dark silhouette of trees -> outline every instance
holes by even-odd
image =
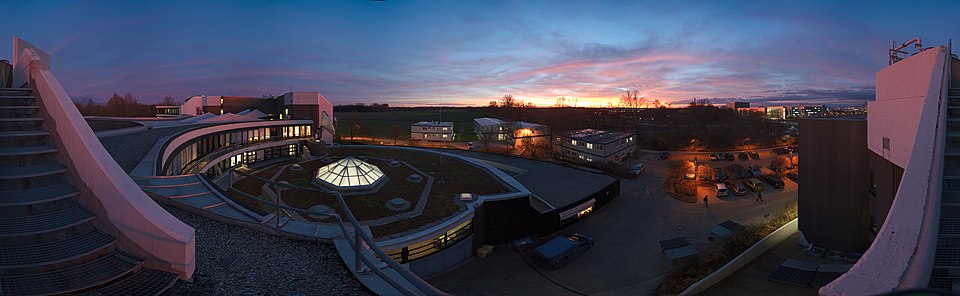
[[[165,96],[159,105],[168,106],[176,106],[181,104],[179,100],[176,99],[171,96],[167,95],[168,96]]]
[[[517,102],[512,94],[506,94],[500,98],[499,101],[499,106],[503,108],[511,108],[517,106]]]

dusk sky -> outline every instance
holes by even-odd
[[[770,1],[394,1],[149,1],[25,1],[0,0],[0,37],[7,43],[16,34],[51,53],[54,72],[71,96],[105,100],[113,93],[132,93],[143,102],[154,103],[166,95],[181,99],[198,94],[256,96],[294,91],[318,91],[335,104],[386,102],[396,106],[435,105],[442,93],[442,105],[484,105],[506,93],[539,105],[552,105],[557,97],[577,98],[580,106],[614,105],[625,90],[637,90],[649,100],[684,103],[695,97],[722,104],[736,98],[768,105],[795,104],[859,105],[874,98],[875,72],[886,65],[890,40],[901,42],[921,36],[924,46],[946,45],[948,38],[960,39],[957,17],[960,1],[791,1],[772,6]],[[9,59],[12,49],[0,46],[0,58]]]

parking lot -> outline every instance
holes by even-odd
[[[662,187],[668,172],[668,161],[679,159],[693,159],[694,155],[705,164],[710,164],[706,153],[674,153],[669,160],[659,160],[656,153],[643,153],[639,159],[629,161],[627,165],[644,162],[647,170],[639,178],[621,181],[621,195],[583,221],[563,230],[562,234],[578,232],[591,236],[596,240],[593,248],[566,266],[556,270],[547,270],[529,265],[518,252],[508,245],[498,246],[486,259],[473,259],[453,270],[427,280],[442,290],[458,295],[518,294],[527,295],[553,295],[576,294],[627,295],[646,294],[657,286],[662,277],[675,269],[660,250],[659,241],[680,236],[684,237],[697,247],[701,255],[710,253],[720,246],[721,242],[709,241],[709,229],[725,220],[732,220],[744,225],[765,220],[765,215],[774,216],[786,206],[795,202],[797,197],[797,184],[784,178],[784,188],[778,189],[766,188],[763,192],[765,202],[755,202],[755,194],[717,198],[714,192],[701,191],[699,195],[709,195],[709,206],[678,201],[666,195]],[[760,152],[760,160],[734,161],[718,161],[724,164],[758,165],[767,166],[775,154],[767,150]]]

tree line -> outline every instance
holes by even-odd
[[[151,117],[155,115],[156,111],[155,107],[159,105],[180,105],[181,103],[176,99],[170,96],[165,96],[163,100],[158,104],[144,104],[139,102],[135,96],[129,93],[122,95],[114,93],[109,100],[105,104],[94,101],[90,99],[74,99],[74,103],[82,115],[87,116],[104,116],[127,117]]]

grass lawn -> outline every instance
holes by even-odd
[[[379,191],[370,194],[360,195],[348,195],[343,197],[358,220],[371,220],[390,216],[402,213],[389,210],[384,206],[387,201],[394,198],[400,197],[415,205],[425,186],[425,182],[417,183],[410,183],[405,180],[406,176],[416,172],[406,166],[390,167],[388,161],[368,159],[368,162],[377,166],[390,178]],[[322,204],[337,210],[338,214],[344,215],[333,195],[297,190],[285,190],[282,195],[284,202],[293,207],[307,209],[318,204]],[[286,181],[299,186],[312,187],[311,182],[318,168],[330,163],[317,160],[300,164],[305,168],[298,172],[287,170],[278,177],[278,181]],[[316,222],[322,221],[306,217],[309,220]],[[413,206],[405,211],[413,210]]]
[[[337,134],[344,139],[349,139],[351,126],[355,123],[360,123],[360,129],[356,136],[389,139],[394,139],[395,135],[399,139],[407,139],[410,135],[410,124],[422,121],[435,121],[440,120],[440,110],[402,110],[387,112],[348,112],[338,113]],[[476,141],[477,137],[473,131],[473,118],[487,117],[491,115],[480,111],[461,109],[447,109],[442,112],[442,121],[454,121],[455,141]]]
[[[433,172],[434,182],[423,213],[417,217],[371,228],[374,237],[381,237],[413,230],[426,226],[458,213],[460,209],[454,198],[457,193],[470,192],[483,195],[510,192],[511,190],[483,169],[452,157],[443,157],[432,153],[406,150],[369,147],[334,147],[328,147],[328,152],[337,157],[356,156],[367,156],[405,161],[427,174]],[[396,197],[401,197],[411,202],[411,208],[405,211],[413,210],[426,183],[408,183],[405,178],[415,171],[406,166],[390,167],[388,162],[369,158],[368,162],[378,166],[390,179],[378,192],[369,194],[344,196],[346,202],[358,220],[367,220],[381,218],[403,213],[391,211],[385,208],[386,201]],[[315,192],[295,190],[287,190],[282,193],[283,199],[289,206],[306,209],[318,204],[326,205],[343,216],[343,212],[334,196]],[[285,180],[295,185],[306,186],[311,182],[317,169],[327,164],[317,160],[301,164],[304,168],[301,172],[285,171],[277,180]],[[262,182],[245,178],[234,186],[239,190],[259,195]],[[280,165],[276,165],[268,169],[256,174],[268,178],[276,172]],[[256,207],[249,204],[253,201],[234,194],[237,201],[251,208]],[[263,207],[257,210],[269,212],[273,207]]]

